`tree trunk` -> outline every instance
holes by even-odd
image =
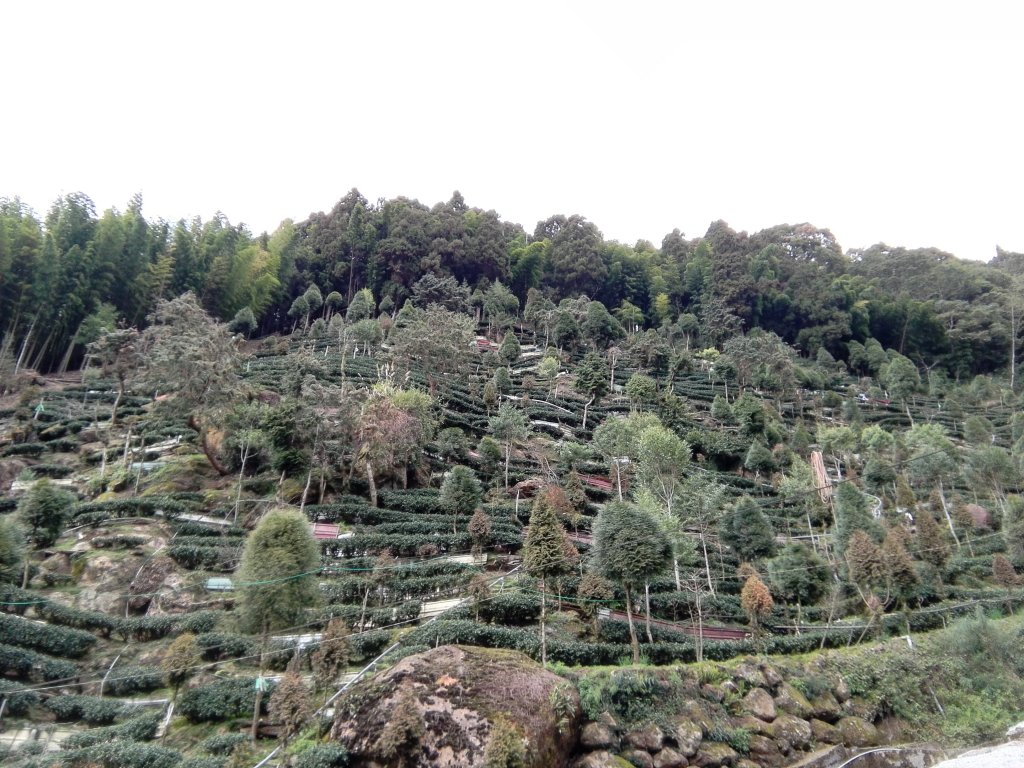
[[[623,502],[623,496],[621,478],[621,467],[617,457],[613,459],[615,469],[617,490],[618,494],[618,500]]]
[[[508,486],[509,476],[509,469],[511,449],[511,443],[506,443],[506,451],[504,469],[504,486],[507,491]]]
[[[587,418],[589,406],[594,402],[594,396],[592,396],[585,405],[583,414],[582,429],[586,429]]]
[[[190,415],[188,423],[191,428],[195,429],[199,432],[200,446],[204,454],[211,465],[219,475],[224,476],[229,474],[228,468],[221,462],[208,442],[208,436],[206,428],[199,421],[195,414]]]
[[[645,582],[645,622],[647,638],[649,643],[653,644],[654,642],[651,630],[650,600],[649,597],[649,582]]]
[[[943,485],[941,481],[939,481],[939,496],[949,529],[956,543],[958,549],[963,548],[960,541],[956,534],[951,516],[949,512],[944,493]]]
[[[370,460],[366,460],[365,465],[369,489],[371,507],[378,507],[377,495],[377,491],[372,464]]]
[[[680,574],[679,563],[677,558],[673,558],[673,565],[674,575],[676,587],[676,591],[682,591]]]
[[[541,651],[542,661],[542,666],[546,666],[546,579],[541,578],[541,605],[540,628]]]
[[[637,665],[640,661],[640,655],[639,644],[632,616],[631,591],[627,585],[625,588],[626,610],[629,629],[632,652],[632,662]]]
[[[700,537],[701,543],[705,564],[705,568],[709,591],[712,596],[715,594],[711,572],[709,559],[705,536],[702,530]]]

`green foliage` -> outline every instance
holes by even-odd
[[[18,581],[22,572],[25,544],[25,534],[13,516],[0,517],[0,583],[9,583]]]
[[[327,744],[318,744],[310,747],[297,754],[295,761],[295,768],[346,768],[349,764],[349,754],[343,745],[329,743]]]
[[[76,500],[74,495],[54,485],[44,478],[37,481],[18,505],[18,518],[27,531],[29,539],[38,547],[50,546],[55,542],[71,512]]]
[[[177,699],[176,712],[194,723],[223,721],[238,717],[251,716],[256,701],[255,678],[247,677],[238,677],[227,680],[220,680],[187,690]],[[264,706],[268,699],[264,697]]]
[[[247,539],[237,580],[244,585],[239,589],[239,610],[241,626],[248,632],[263,633],[300,623],[304,610],[316,604],[318,597],[316,574],[319,568],[319,549],[303,516],[296,512],[276,510],[267,514]]]
[[[6,643],[40,651],[57,656],[72,658],[81,658],[96,644],[97,638],[88,632],[36,622],[5,614],[0,614],[0,643]]]
[[[641,670],[624,669],[608,672],[591,672],[577,681],[583,712],[589,720],[597,721],[603,712],[609,712],[614,717],[628,723],[635,723],[648,719],[657,711],[659,704],[664,704],[665,686],[655,675]]]
[[[74,695],[58,695],[47,699],[45,704],[48,709],[53,712],[58,721],[80,720],[92,725],[106,725],[113,722],[121,713],[123,705],[119,702],[94,696]]]
[[[748,496],[744,496],[736,504],[730,515],[725,520],[721,531],[722,539],[737,552],[741,561],[750,561],[773,556],[775,549],[774,532],[769,521],[755,501]]]
[[[525,768],[527,764],[527,751],[526,740],[520,728],[514,723],[504,716],[497,716],[493,722],[483,757],[485,768]]]

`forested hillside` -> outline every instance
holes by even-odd
[[[16,203],[3,205],[0,250],[3,338],[0,377],[0,630],[0,745],[12,765],[219,768],[268,763],[304,767],[429,764],[450,753],[467,765],[541,766],[556,753],[578,765],[638,765],[788,765],[817,747],[929,736],[965,744],[995,735],[1013,720],[1024,692],[1024,670],[1013,652],[1018,624],[989,621],[1024,601],[1024,419],[1016,361],[1024,256],[1002,252],[987,266],[944,254],[880,246],[844,254],[828,232],[805,225],[743,235],[717,221],[702,238],[669,234],[660,247],[609,243],[583,218],[554,216],[529,233],[454,198],[431,209],[404,199],[369,204],[352,191],[333,210],[259,238],[223,220],[172,224],[144,220],[140,201],[97,218],[85,196],[66,196],[41,223]]]
[[[14,199],[0,203],[0,312],[3,356],[44,372],[77,364],[102,324],[142,325],[158,301],[192,291],[209,314],[261,335],[285,331],[346,310],[361,290],[368,289],[373,311],[391,315],[409,299],[432,300],[429,286],[416,284],[423,278],[453,279],[466,290],[446,298],[451,308],[472,308],[485,318],[508,312],[508,292],[517,299],[522,318],[532,327],[544,326],[559,348],[578,335],[559,303],[584,295],[604,305],[624,328],[667,328],[707,347],[754,328],[769,330],[811,357],[823,348],[859,373],[869,373],[870,364],[849,347],[873,339],[924,367],[955,379],[1007,369],[1015,355],[1012,339],[1019,339],[1020,285],[1024,255],[999,251],[990,264],[966,262],[937,250],[879,246],[844,253],[829,231],[806,224],[780,226],[749,235],[714,221],[703,236],[688,239],[676,229],[657,246],[643,240],[632,246],[604,240],[596,224],[578,215],[554,215],[528,231],[522,225],[501,220],[497,212],[468,207],[460,194],[431,208],[406,198],[369,202],[353,189],[328,213],[318,213],[301,222],[284,221],[275,233],[256,236],[219,215],[208,221],[147,221],[138,196],[122,212],[108,210],[98,215],[91,200],[81,192],[60,198],[42,220]]]

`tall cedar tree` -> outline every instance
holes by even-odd
[[[239,610],[240,624],[244,631],[261,634],[301,623],[305,610],[317,603],[320,595],[317,578],[320,561],[320,552],[306,519],[296,511],[284,510],[273,510],[266,515],[247,539],[238,573],[240,583],[239,596]]]
[[[992,567],[993,578],[1001,586],[1008,589],[1020,586],[1021,581],[1013,566],[1005,555],[996,553],[993,558]]]
[[[754,632],[759,633],[764,620],[770,613],[774,606],[774,602],[767,587],[755,573],[747,578],[741,591],[740,602]]]
[[[798,616],[803,605],[812,605],[822,597],[828,589],[829,575],[825,562],[814,552],[804,544],[789,544],[775,557],[768,564],[769,579],[775,593],[787,603],[797,604]]]
[[[775,549],[774,532],[767,518],[753,499],[745,496],[739,500],[730,516],[725,519],[722,532],[722,537],[726,544],[732,547],[742,561],[750,561],[773,556]]]
[[[268,706],[268,712],[273,721],[279,723],[282,729],[282,744],[286,745],[293,736],[300,732],[313,713],[313,708],[309,689],[297,673],[290,671],[284,674],[271,694]]]
[[[525,415],[509,403],[502,403],[499,407],[498,412],[489,419],[488,427],[495,440],[502,444],[504,452],[504,487],[508,488],[509,478],[509,469],[512,449],[516,443],[525,440],[529,434],[529,426]]]
[[[473,554],[480,554],[486,547],[489,543],[492,530],[492,524],[490,516],[479,506],[474,512],[470,519],[468,526],[468,531],[471,537],[473,544]]]
[[[51,546],[59,536],[76,500],[73,494],[56,486],[47,479],[43,478],[35,482],[25,497],[22,498],[17,507],[18,519],[27,530],[29,540],[37,547]]]
[[[868,498],[850,482],[844,482],[839,484],[835,494],[834,503],[836,522],[836,548],[841,554],[845,551],[854,532],[859,531],[865,531],[876,543],[882,540],[882,529],[872,517],[868,503]]]
[[[890,532],[883,543],[881,552],[886,572],[889,592],[894,597],[904,606],[911,597],[918,582],[918,577],[912,560],[905,546],[903,539],[897,532],[904,529],[897,529]]]
[[[861,530],[854,530],[844,551],[850,581],[863,592],[885,584],[887,575],[884,559],[880,548],[866,532]]]
[[[458,521],[461,516],[471,516],[480,503],[482,492],[481,485],[471,468],[456,464],[445,476],[440,489],[440,503],[442,508],[453,516],[453,534],[457,532]]]
[[[341,618],[333,618],[328,623],[323,632],[319,643],[310,655],[310,662],[315,686],[319,690],[326,690],[336,681],[338,677],[350,662],[351,653],[348,639],[350,630]]]
[[[621,585],[625,591],[627,620],[629,625],[633,662],[638,664],[640,659],[639,645],[633,620],[632,597],[636,589],[666,570],[672,558],[671,549],[654,518],[634,505],[626,502],[611,502],[605,505],[594,524],[594,561],[598,572],[606,578]]]
[[[916,531],[916,541],[918,556],[923,560],[938,568],[942,568],[950,556],[951,550],[946,530],[937,522],[931,512],[925,508],[919,508],[914,516]]]
[[[168,684],[172,687],[174,700],[177,696],[180,688],[195,672],[196,668],[202,663],[202,655],[198,644],[195,635],[191,633],[183,633],[173,640],[161,662],[161,668]]]
[[[546,664],[546,588],[547,579],[567,573],[571,566],[566,556],[565,545],[565,533],[555,514],[554,508],[547,492],[542,492],[534,502],[529,522],[529,528],[523,548],[523,564],[527,573],[541,581],[541,605],[540,628],[542,664]]]
[[[25,554],[25,535],[14,516],[2,516],[0,520],[0,583],[15,583],[19,578]]]

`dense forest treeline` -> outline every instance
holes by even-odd
[[[957,378],[1013,369],[1019,340],[1024,254],[1001,251],[987,264],[961,260],[940,250],[878,246],[844,252],[829,231],[806,224],[778,226],[749,235],[716,220],[703,236],[689,239],[675,229],[657,246],[642,240],[631,246],[604,239],[596,225],[579,215],[549,217],[530,232],[493,212],[469,207],[457,191],[448,202],[429,207],[407,198],[370,202],[353,189],[329,211],[257,236],[219,214],[208,220],[150,221],[143,217],[141,196],[132,198],[125,211],[96,212],[93,202],[81,192],[60,197],[42,220],[17,199],[0,201],[0,357],[6,364],[52,371],[80,361],[85,345],[113,324],[141,326],[158,301],[192,291],[211,314],[259,334],[283,332],[359,305],[372,304],[367,314],[394,314],[409,298],[477,312],[481,320],[496,312],[517,316],[556,343],[572,345],[580,335],[572,327],[570,308],[560,312],[560,302],[584,295],[606,307],[624,328],[664,328],[706,349],[754,327],[770,331],[812,357],[822,349],[857,372],[870,370],[864,345],[895,350],[921,367]]]

